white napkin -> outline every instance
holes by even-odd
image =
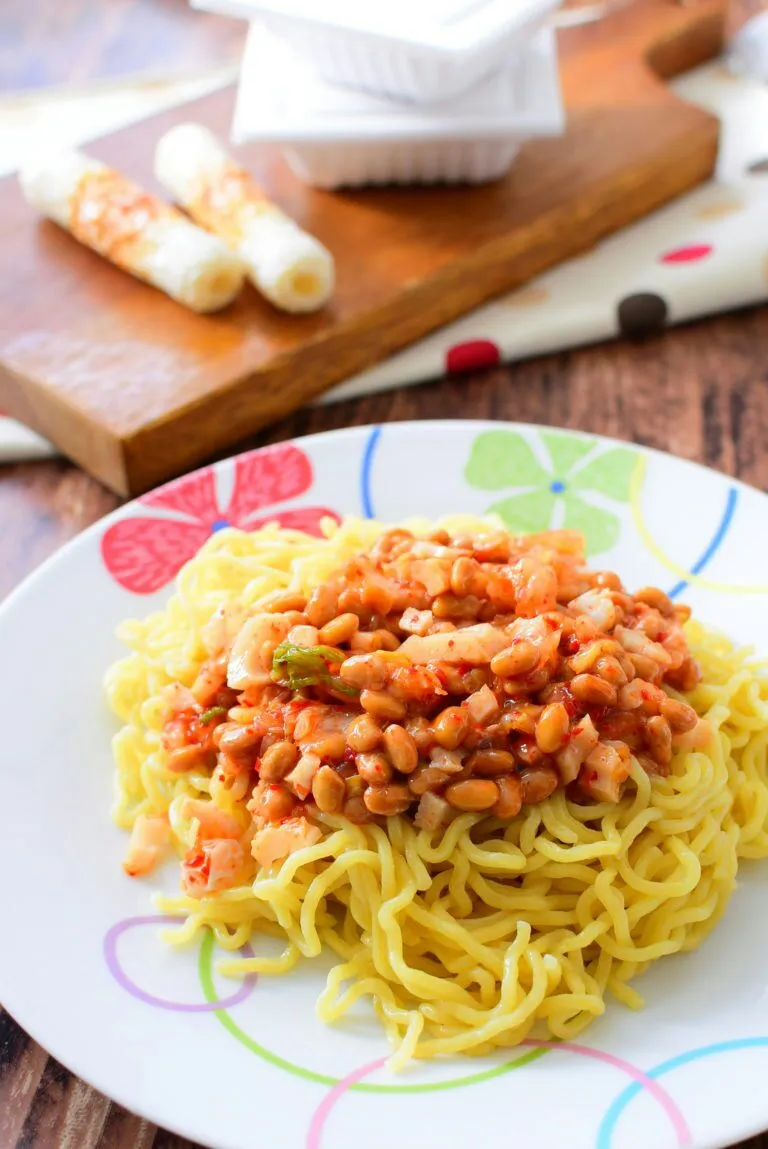
[[[419,382],[452,371],[464,371],[615,337],[623,331],[637,335],[672,324],[768,299],[764,237],[768,208],[768,88],[745,76],[736,76],[720,61],[703,66],[672,83],[678,95],[721,116],[724,131],[715,179],[599,245],[587,254],[562,265],[434,333],[378,365],[332,389],[318,401],[324,403]],[[0,151],[6,171],[14,170],[31,135],[36,143],[50,137],[78,144],[221,86],[232,78],[232,70],[219,70],[197,80],[164,85],[102,86],[98,101],[90,91],[0,100]],[[54,454],[55,448],[9,418],[0,416],[0,462]]]

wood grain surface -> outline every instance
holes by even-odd
[[[362,423],[445,417],[516,419],[612,435],[625,440],[663,449],[706,464],[768,490],[768,307],[678,328],[641,344],[617,343],[544,357],[534,361],[298,413],[241,446],[255,446],[313,432]],[[0,1010],[0,1149],[194,1149],[192,1143],[158,1129],[121,1109],[68,1073]],[[0,599],[45,558],[117,504],[117,498],[77,468],[62,461],[0,467]],[[768,1135],[744,1143],[741,1149],[768,1149]],[[92,0],[81,1],[92,12]]]
[[[597,25],[565,31],[560,38],[568,127],[565,137],[527,144],[507,178],[478,188],[396,188],[332,194],[303,186],[269,148],[245,147],[240,154],[261,184],[293,217],[327,244],[337,259],[338,285],[333,301],[318,315],[299,317],[277,313],[249,287],[232,306],[216,316],[198,316],[108,264],[50,223],[40,221],[23,200],[15,178],[0,182],[0,405],[58,444],[64,452],[119,493],[140,493],[298,407],[301,403],[500,292],[593,245],[595,241],[701,181],[713,171],[719,125],[709,114],[677,99],[660,81],[715,54],[722,39],[727,0],[638,0]],[[90,149],[151,187],[152,152],[161,133],[182,120],[199,120],[226,135],[234,93],[227,89],[112,135]]]

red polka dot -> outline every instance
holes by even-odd
[[[465,372],[497,365],[501,357],[499,348],[492,340],[480,339],[465,342],[454,346],[447,351],[446,358],[446,370],[451,373]]]
[[[714,249],[710,244],[693,244],[670,250],[661,256],[661,262],[667,264],[673,264],[693,262],[703,259],[710,255]]]

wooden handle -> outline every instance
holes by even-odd
[[[675,101],[675,96],[665,88],[663,82],[697,66],[719,54],[723,49],[728,5],[717,0],[691,0],[690,4],[675,0],[653,0],[652,4],[634,1],[596,24],[563,30],[559,35],[564,61],[563,74],[564,92],[568,106],[599,106],[611,98],[637,105],[645,92],[653,91],[656,97]]]

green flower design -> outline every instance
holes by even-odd
[[[589,498],[590,494],[617,502],[628,502],[631,478],[637,459],[637,451],[620,447],[598,450],[598,440],[581,436],[543,432],[538,433],[552,464],[549,469],[544,467],[523,435],[515,431],[500,430],[482,433],[474,442],[465,471],[466,481],[474,488],[491,491],[516,489],[506,497],[490,505],[487,510],[498,514],[510,528],[521,533],[541,531],[557,526],[582,532],[586,536],[588,553],[593,554],[610,549],[619,540],[621,521],[617,514]]]

